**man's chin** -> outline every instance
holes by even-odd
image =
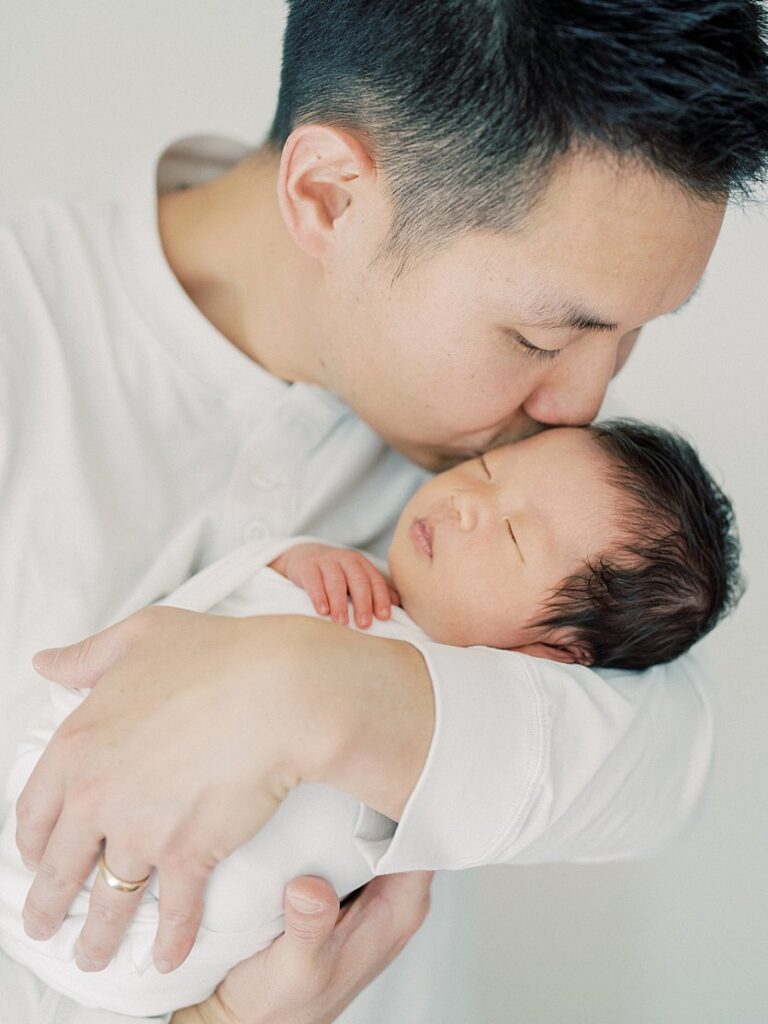
[[[512,422],[502,425],[492,425],[466,433],[463,437],[459,434],[445,439],[445,443],[413,440],[399,436],[392,436],[382,423],[377,426],[374,420],[371,425],[389,445],[418,466],[433,473],[441,472],[493,449],[523,440],[549,428],[521,413]]]
[[[460,451],[440,449],[426,446],[410,445],[403,443],[396,443],[388,442],[405,457],[420,467],[433,473],[442,472],[477,455],[480,450],[464,450]]]
[[[495,438],[489,443],[479,444],[475,447],[459,448],[442,448],[438,446],[421,445],[389,440],[390,445],[395,448],[408,459],[421,467],[434,473],[442,472],[491,449],[522,440],[547,428],[536,425],[518,433]]]

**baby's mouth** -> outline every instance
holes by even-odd
[[[416,519],[411,525],[409,529],[409,534],[414,545],[417,549],[425,554],[431,559],[432,557],[432,548],[433,532],[427,521],[423,519]]]

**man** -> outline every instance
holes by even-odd
[[[296,449],[279,451],[285,432],[309,423],[302,458],[311,471],[315,438],[339,456],[333,409],[301,382],[333,391],[397,451],[428,469],[555,424],[588,422],[647,321],[683,305],[707,264],[729,192],[743,188],[765,167],[768,120],[765,55],[756,3],[585,3],[567,5],[295,2],[289,19],[281,97],[270,147],[217,176],[198,152],[172,151],[159,172],[193,188],[164,195],[159,204],[160,239],[169,266],[196,308],[193,314],[156,262],[144,267],[151,210],[144,195],[117,205],[111,221],[98,212],[14,229],[28,266],[67,249],[56,284],[17,296],[8,317],[9,335],[47,304],[60,331],[80,340],[82,351],[66,346],[67,396],[55,395],[66,476],[64,545],[39,546],[38,565],[68,584],[79,570],[89,613],[59,624],[64,634],[100,617],[96,627],[159,596],[174,580],[219,553],[243,530],[248,494],[236,458],[260,437],[273,507],[259,528],[298,527],[297,503],[338,539],[360,543],[366,531],[350,510],[332,522],[356,483],[366,495],[367,540],[386,530],[398,500],[416,480],[405,464],[360,435],[346,452],[357,468],[345,481],[331,461],[298,479]],[[164,896],[155,960],[178,965],[194,939],[207,873],[256,830],[290,787],[306,780],[326,780],[401,823],[392,837],[359,833],[377,871],[551,859],[597,860],[643,853],[669,838],[691,814],[706,775],[710,733],[691,662],[625,682],[484,651],[431,651],[429,667],[415,651],[318,622],[213,620],[165,610],[141,614],[87,645],[38,660],[38,668],[61,682],[98,685],[49,750],[19,803],[19,848],[39,870],[26,907],[29,934],[50,935],[101,851],[117,879],[140,880],[157,867]],[[47,467],[14,397],[29,371],[10,359],[4,385],[11,412],[3,491],[11,525]],[[84,968],[97,969],[111,956],[137,898],[99,885],[78,952]],[[272,1019],[331,1020],[371,973],[371,960],[352,977],[344,966],[304,1009],[276,1007]],[[259,994],[242,990],[234,1010],[227,981],[221,988],[230,1019],[252,1020]],[[276,418],[250,423],[247,384]],[[85,519],[84,536],[105,541],[89,559],[73,528]],[[180,458],[182,496],[160,488]],[[104,557],[120,564],[107,592],[98,572]],[[139,364],[139,347],[155,344],[165,364]],[[4,272],[17,285],[22,271],[9,243]],[[36,377],[33,408],[42,410],[49,377]],[[279,382],[297,382],[293,417]],[[166,363],[176,361],[190,377],[172,382]],[[195,500],[224,515],[190,515]],[[125,521],[119,558],[108,543]],[[199,449],[219,415],[220,436]],[[85,342],[100,325],[98,354]],[[145,480],[159,490],[135,501]],[[98,366],[98,388],[86,378]]]

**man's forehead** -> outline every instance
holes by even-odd
[[[496,249],[511,301],[524,300],[530,322],[557,329],[604,331],[634,328],[658,316],[677,311],[690,297],[706,266],[721,226],[725,203],[698,200],[677,185],[643,169],[612,169],[599,160],[576,161],[566,160],[518,230],[503,239],[506,249]]]

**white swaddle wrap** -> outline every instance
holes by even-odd
[[[282,901],[286,882],[305,873],[327,878],[342,897],[374,877],[365,853],[365,845],[392,837],[395,823],[367,809],[351,797],[325,786],[313,785],[294,789],[262,831],[215,868],[207,886],[204,917],[195,945],[186,962],[166,976],[154,970],[151,952],[158,921],[158,878],[153,873],[118,953],[105,971],[82,973],[74,961],[74,946],[85,920],[95,869],[58,932],[46,942],[30,940],[22,930],[21,911],[33,876],[22,864],[15,842],[16,813],[10,813],[0,836],[0,945],[10,956],[29,967],[42,981],[81,1004],[139,1016],[158,1014],[204,1000],[234,965],[270,944],[283,930]],[[246,545],[189,580],[162,603],[193,610],[238,616],[261,614],[314,614],[308,595],[265,565],[286,548],[303,540],[293,539]],[[89,690],[70,690],[51,683],[49,701],[29,728],[9,778],[7,796],[14,804],[39,757],[56,728],[85,698]],[[400,609],[394,608],[391,622],[374,624],[368,632],[408,640],[425,636]],[[366,843],[361,844],[354,835],[364,816]]]

